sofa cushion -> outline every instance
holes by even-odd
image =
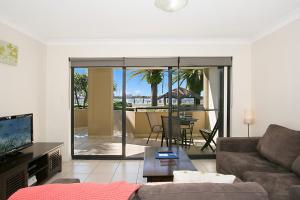
[[[293,130],[277,125],[272,124],[268,128],[264,136],[260,140],[258,144],[257,148],[261,155],[269,160],[289,169],[291,169],[291,166],[294,161],[300,154],[300,131]]]
[[[300,183],[300,178],[296,175],[293,173],[276,173],[256,172],[245,172],[243,176],[244,181],[256,182],[263,186],[265,190],[269,193],[269,196],[270,200],[288,200],[289,198],[289,188],[293,185],[299,185]]]
[[[136,199],[145,200],[162,200],[160,199],[169,200],[179,200],[183,199],[190,200],[205,200],[209,199],[224,200],[254,200],[267,200],[268,198],[267,193],[259,184],[255,183],[240,183],[232,184],[210,183],[168,183],[170,184],[156,185],[143,185],[139,190],[136,195]]]
[[[204,173],[200,171],[192,171],[184,170],[176,171],[177,170],[173,171],[174,179],[173,177],[173,182],[178,183],[234,183],[236,176],[232,175],[227,175],[216,173]]]
[[[280,166],[276,164],[272,163],[259,155],[260,154],[253,152],[254,153],[249,153],[227,152],[218,152],[217,155],[217,169],[218,173],[228,174],[232,174],[238,176],[236,177],[242,178],[243,173],[246,171],[251,171],[272,172],[288,172],[287,170]]]
[[[296,173],[296,174],[300,176],[300,157],[299,155],[293,163],[292,166],[292,171]]]

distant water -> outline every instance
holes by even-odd
[[[136,99],[131,98],[127,98],[126,101],[127,103],[132,104],[133,107],[150,106],[151,104],[151,98],[134,98]],[[194,99],[188,98],[182,99],[182,104],[189,105],[194,105]],[[163,99],[158,100],[158,106],[163,106],[164,104]],[[80,98],[79,101],[80,105],[83,105],[84,99],[85,98]],[[120,102],[123,101],[119,98],[114,98],[114,102]],[[173,99],[172,102],[173,104],[177,104],[177,99]],[[76,99],[74,99],[74,103],[77,104]],[[168,100],[166,100],[167,102],[168,104]]]

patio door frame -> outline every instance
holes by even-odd
[[[75,155],[74,152],[74,73],[76,68],[90,68],[88,67],[83,67],[79,66],[81,67],[71,67],[71,119],[71,155],[72,159],[77,160],[75,159],[82,160],[119,160],[126,159],[126,67],[122,66],[123,67],[119,67],[107,66],[110,68],[115,68],[122,69],[122,134],[121,141],[122,145],[121,149],[122,153],[119,155]],[[92,68],[102,68],[100,67],[95,67],[95,66]]]
[[[122,135],[121,139],[122,145],[122,154],[118,155],[75,155],[74,152],[74,73],[76,68],[90,68],[88,67],[71,67],[71,155],[72,159],[97,160],[114,160],[118,159],[123,160],[143,160],[143,157],[127,157],[126,154],[126,129],[127,131],[126,122],[126,95],[127,97],[126,90],[126,89],[127,67],[122,66],[122,71]],[[168,69],[169,83],[171,82],[172,84],[172,67],[167,67]],[[172,114],[172,101],[170,105],[169,104],[168,115],[171,116]],[[172,128],[171,125],[172,121],[170,117],[169,118],[169,122],[170,120],[169,126],[170,126],[169,130],[173,129]],[[109,68],[117,68],[119,69],[121,67],[112,67],[112,66]],[[171,89],[170,92],[172,90],[172,86],[171,84]],[[102,68],[100,67],[94,67],[97,68]],[[168,90],[170,89],[169,85]]]
[[[75,67],[71,67],[71,75],[70,86],[71,98],[70,96],[71,104],[71,155],[72,159],[98,160],[113,160],[117,159],[124,160],[122,159],[131,160],[138,160],[144,158],[130,157],[126,157],[126,76],[126,71],[128,66],[106,66],[112,68],[122,68],[122,139],[121,137],[122,145],[122,154],[118,155],[75,155],[74,152],[74,76],[75,68],[90,68],[82,66]],[[222,131],[219,131],[219,137],[230,137],[230,122],[231,92],[231,66],[211,66],[213,67],[217,67],[221,70],[220,73],[220,95],[219,104],[222,115]],[[174,69],[179,70],[186,67],[180,67],[178,63],[178,66],[162,66],[168,68],[168,84],[169,82],[168,91],[171,96],[172,89],[172,85],[170,85],[172,82],[172,70]],[[173,111],[172,98],[169,101],[168,111],[169,121],[169,129],[171,133],[172,121],[171,117]],[[201,154],[197,155],[189,156],[194,159],[205,158],[215,158],[215,154]],[[223,132],[224,120],[224,113],[226,116],[226,136]],[[227,113],[224,112],[225,101],[227,105]],[[227,80],[225,84],[224,77],[225,73],[227,76]],[[179,106],[177,106],[177,112],[179,116]],[[227,96],[224,97],[225,89]],[[226,74],[224,69],[226,68]],[[98,66],[92,66],[97,67]]]

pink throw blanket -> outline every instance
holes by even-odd
[[[116,182],[109,184],[86,183],[66,184],[51,184],[39,186],[24,188],[19,190],[10,197],[9,200],[70,200],[126,200],[141,186],[134,184],[129,184],[125,182]]]

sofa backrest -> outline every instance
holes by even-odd
[[[260,140],[257,146],[257,150],[261,155],[269,160],[282,166],[286,168],[291,169],[291,167],[296,158],[300,155],[300,131],[297,131],[289,129],[288,128],[273,124],[271,124],[264,135]]]
[[[143,185],[138,191],[135,199],[146,200],[162,200],[160,199],[169,200],[205,200],[209,199],[228,200],[228,199],[233,200],[268,200],[268,195],[266,191],[260,185],[256,183],[247,182],[245,183],[225,184],[215,183],[173,183],[154,185]]]

